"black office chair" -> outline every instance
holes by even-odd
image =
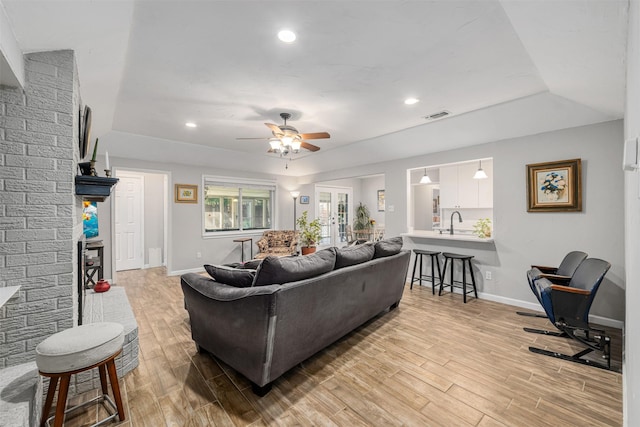
[[[568,285],[574,273],[578,267],[588,256],[586,253],[579,251],[572,251],[566,255],[558,267],[550,267],[546,266],[532,265],[530,270],[527,271],[527,280],[532,291],[541,304],[540,291],[536,286],[536,281],[541,278],[546,278],[558,284]],[[547,316],[543,314],[520,311],[516,314],[524,316],[545,318]]]
[[[589,324],[589,311],[601,283],[611,264],[601,259],[591,258],[583,261],[576,270],[571,279],[568,286],[556,284],[546,278],[536,279],[536,286],[540,291],[540,300],[549,320],[560,332],[527,328],[523,329],[528,332],[569,338],[574,339],[588,347],[573,355],[568,355],[533,347],[528,348],[532,352],[587,365],[596,366],[605,369],[611,369],[610,352],[610,340],[605,331],[593,328]],[[594,351],[600,351],[606,361],[605,365],[582,357]]]

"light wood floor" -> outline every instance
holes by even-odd
[[[296,367],[275,382],[272,391],[262,399],[254,396],[247,380],[210,356],[198,354],[192,341],[178,277],[166,277],[163,268],[118,273],[119,285],[125,287],[139,325],[140,345],[140,366],[120,380],[127,418],[120,426],[338,425],[477,426],[616,426],[622,424],[622,387],[620,374],[530,353],[527,346],[534,345],[572,353],[581,348],[566,339],[529,334],[521,330],[523,326],[546,328],[551,326],[546,319],[526,318],[515,314],[515,307],[474,299],[463,305],[461,295],[432,296],[430,287],[406,288],[399,308],[376,318]],[[95,422],[97,410],[69,419],[67,425],[80,426]],[[620,335],[615,336],[616,364],[620,365]],[[87,399],[86,395],[72,400]]]

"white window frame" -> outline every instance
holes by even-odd
[[[246,178],[222,176],[206,175],[202,175],[201,188],[200,193],[202,202],[201,211],[201,229],[203,238],[216,238],[243,235],[248,235],[261,234],[265,231],[272,229],[276,227],[275,223],[277,216],[277,193],[278,189],[277,182],[272,180],[262,180]],[[221,231],[205,231],[205,185],[215,185],[216,183],[236,186],[242,188],[243,186],[250,187],[269,187],[273,192],[271,223],[272,228],[268,229],[235,230]],[[239,209],[242,210],[242,205],[239,200]]]

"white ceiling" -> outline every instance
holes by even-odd
[[[120,0],[66,1],[1,0],[23,52],[72,48],[76,51],[83,101],[93,108],[93,136],[106,137],[118,148],[117,140],[127,140],[122,155],[135,155],[127,133],[152,137],[140,141],[170,140],[239,152],[229,157],[246,159],[226,166],[237,168],[263,166],[265,171],[297,175],[420,154],[516,136],[622,118],[624,110],[626,28],[628,2],[615,0],[511,1],[137,1]],[[291,124],[303,132],[329,131],[332,139],[311,141],[322,148],[318,153],[304,155],[296,164],[305,167],[284,171],[281,162],[266,158],[267,141],[237,141],[237,137],[270,137],[264,122],[280,123],[279,112],[292,112]],[[284,27],[296,31],[298,40],[290,46],[279,41],[275,34]],[[452,117],[428,123],[422,117],[446,108]],[[410,107],[402,103],[409,95],[422,101]],[[197,129],[184,128],[186,120],[198,123]],[[159,161],[164,153],[153,153]]]

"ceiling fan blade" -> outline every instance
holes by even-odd
[[[321,139],[330,138],[330,134],[326,132],[318,132],[314,133],[304,133],[300,134],[301,139]]]
[[[313,152],[320,150],[320,147],[317,146],[304,141],[301,141],[301,147]]]
[[[281,134],[283,133],[279,126],[269,123],[264,123],[267,127],[271,129],[271,131],[275,134]]]

